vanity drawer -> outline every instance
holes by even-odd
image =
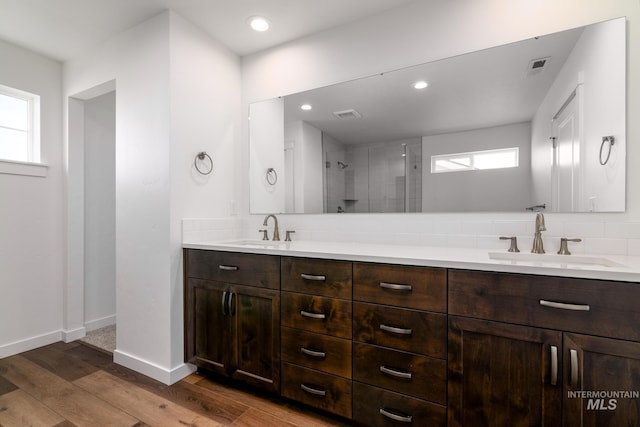
[[[608,337],[640,341],[640,305],[640,284],[585,279],[567,278],[458,270],[449,270],[449,314],[472,317],[510,323],[521,324]]]
[[[282,289],[295,292],[326,296],[335,298],[348,299],[352,299],[352,263],[345,261],[283,257],[281,258],[282,275]]]
[[[281,331],[281,339],[282,347],[281,359],[284,361],[311,368],[347,378],[351,378],[352,374],[352,344],[351,340],[333,337],[300,330],[283,327]]]
[[[410,397],[390,391],[356,382],[353,383],[353,419],[360,423],[369,427],[409,425],[416,426],[447,426],[446,407],[441,405]]]
[[[447,328],[446,315],[442,314],[412,310],[407,310],[384,306],[362,303],[354,303],[353,327],[354,333],[354,340],[366,343],[389,347],[444,359],[447,357]]]
[[[282,363],[282,395],[286,397],[351,419],[352,409],[352,387],[351,380],[316,371],[311,369],[300,367],[286,363]]]
[[[268,255],[213,251],[209,250],[185,249],[185,270],[188,277],[238,284],[275,289],[280,289],[280,261],[278,256]]]
[[[351,317],[352,309],[352,305],[351,301],[331,298],[286,292],[282,292],[281,297],[281,324],[288,327],[297,328],[347,339],[351,339],[352,333]]]
[[[374,346],[360,343],[354,343],[354,380],[373,385],[426,400],[446,405],[446,399],[447,369],[446,360],[433,358]]]
[[[446,270],[438,268],[403,266],[378,264],[354,263],[353,269],[354,295],[354,300],[362,301],[408,308],[446,313]]]

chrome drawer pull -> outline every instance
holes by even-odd
[[[412,423],[412,416],[410,415],[401,416],[390,412],[384,408],[380,408],[379,410],[380,414],[392,420],[400,422],[408,423]]]
[[[590,311],[590,305],[562,303],[558,302],[543,300],[539,300],[539,304],[546,307],[556,308],[560,309],[576,311]]]
[[[302,273],[301,276],[304,279],[314,281],[324,281],[326,280],[326,276],[322,275],[314,275]]]
[[[324,390],[316,389],[308,386],[304,384],[301,384],[301,389],[307,393],[319,396],[326,396],[326,391]]]
[[[555,386],[557,385],[558,371],[558,350],[557,346],[552,346],[550,347],[551,353],[551,376],[550,381],[551,385]]]
[[[406,379],[411,379],[412,377],[412,373],[410,372],[404,372],[392,369],[382,365],[382,366],[379,367],[380,372],[396,377]]]
[[[577,350],[570,349],[570,385],[573,389],[578,387],[579,366],[578,365],[578,355]]]
[[[239,268],[238,266],[220,265],[219,266],[219,270],[230,271],[235,271],[239,270]]]
[[[411,292],[412,290],[412,285],[401,284],[397,284],[384,282],[380,282],[379,287],[380,285],[380,288],[388,290],[407,291]]]
[[[306,348],[302,347],[300,349],[303,354],[314,357],[321,358],[325,358],[327,353],[323,352],[310,350]]]
[[[302,310],[301,309],[300,314],[304,317],[306,317],[316,319],[325,319],[326,317],[327,316],[323,313],[312,313]]]
[[[400,328],[395,327],[386,325],[384,324],[380,324],[378,328],[384,331],[396,334],[405,335],[411,335],[412,333],[412,329]]]

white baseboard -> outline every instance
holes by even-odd
[[[84,337],[85,336],[87,331],[85,327],[81,327],[71,330],[63,330],[59,333],[61,333],[61,340],[67,343],[71,342]]]
[[[60,341],[62,337],[62,331],[58,330],[53,332],[48,333],[22,340],[11,343],[0,345],[0,359],[24,352]]]
[[[88,321],[85,321],[86,332],[90,332],[104,327],[116,324],[116,314],[112,315],[101,318]]]
[[[172,369],[167,369],[153,363],[144,360],[116,349],[114,352],[114,362],[150,377],[165,384],[170,385],[191,374],[196,370],[195,366],[188,364],[182,364]]]

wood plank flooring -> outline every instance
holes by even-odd
[[[171,386],[163,384],[114,363],[110,354],[78,342],[54,344],[0,360],[0,427],[29,426],[57,427],[88,426],[172,426],[303,427],[348,426],[345,421],[283,399],[254,390],[231,386],[223,380],[206,378],[196,373]]]

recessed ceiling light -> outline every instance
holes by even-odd
[[[427,86],[428,88],[428,83],[425,81],[418,81],[414,83],[413,86],[416,89],[425,89]]]
[[[299,107],[303,110],[307,111],[312,109],[312,106],[309,104],[304,104]]]
[[[253,16],[248,19],[249,24],[253,30],[260,32],[263,32],[268,30],[270,26],[269,22],[266,18],[259,16]]]

